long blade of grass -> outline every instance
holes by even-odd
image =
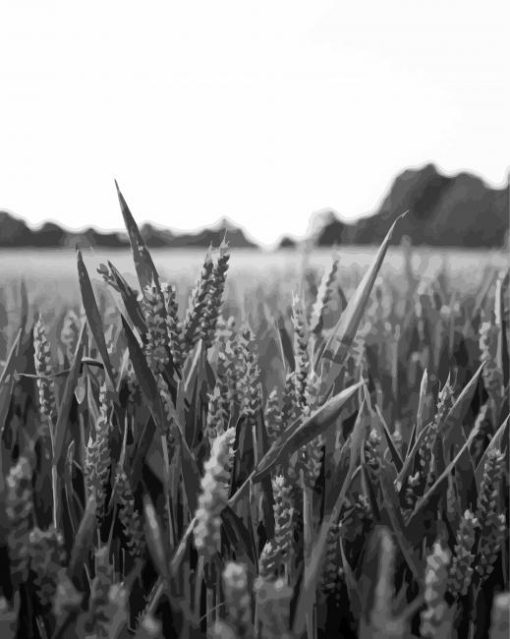
[[[417,413],[415,428],[413,432],[415,437],[419,433],[420,433],[426,422],[426,418],[430,416],[425,414],[426,409],[429,402],[428,381],[428,372],[426,368],[423,373],[420,385]],[[412,436],[409,446],[412,447],[414,443],[414,439]]]
[[[169,582],[169,573],[168,569],[169,565],[165,548],[162,531],[153,504],[148,495],[144,495],[143,503],[144,505],[145,527],[147,545],[155,568],[158,572],[163,580],[167,583]]]
[[[109,389],[113,394],[116,386],[113,371],[106,344],[104,335],[104,331],[101,318],[88,272],[82,257],[81,251],[77,252],[77,260],[79,283],[83,305],[91,333],[95,341],[107,375],[107,385],[109,385]]]
[[[257,561],[257,555],[253,540],[249,532],[241,518],[228,506],[222,510],[221,516],[224,529],[231,546],[235,551],[237,557],[241,557],[245,561],[249,561],[249,568],[252,575],[256,572],[255,568]]]
[[[154,420],[159,427],[163,428],[165,421],[164,411],[156,380],[150,369],[143,351],[127,320],[121,314],[121,319],[124,332],[126,336],[128,349],[135,373],[142,392],[146,400]]]
[[[337,420],[346,405],[360,387],[362,381],[347,388],[328,400],[325,404],[306,419],[300,418],[290,425],[281,438],[276,441],[258,463],[252,478],[254,482],[259,481],[271,471],[274,466],[290,456],[301,447],[322,433]]]
[[[124,221],[128,234],[132,250],[133,258],[136,271],[142,291],[146,286],[150,286],[154,282],[159,290],[159,277],[151,256],[144,241],[133,216],[122,194],[116,181],[115,182],[116,189]]]
[[[81,371],[81,365],[82,355],[85,343],[86,329],[86,325],[84,322],[80,331],[72,365],[69,373],[67,377],[60,405],[58,412],[58,416],[55,428],[54,449],[54,457],[53,464],[61,467],[61,462],[67,427],[77,381]]]
[[[342,538],[339,541],[339,547],[342,564],[342,568],[344,573],[347,591],[351,608],[355,618],[359,618],[362,610],[362,598],[360,594],[360,590],[353,571],[346,556]]]
[[[496,293],[496,299],[495,301],[497,322],[499,326],[498,349],[497,359],[503,374],[503,388],[508,388],[509,381],[510,363],[509,359],[510,355],[508,346],[506,320],[505,317],[505,289],[508,287],[510,271],[508,270],[503,278],[498,279]]]
[[[407,211],[395,220],[382,243],[372,264],[364,276],[340,317],[327,342],[322,356],[328,357],[338,364],[343,362],[354,340],[372,289],[385,256],[395,228],[405,216]],[[332,366],[327,381],[326,388],[331,387],[338,372],[338,366]]]
[[[449,450],[449,447],[454,444],[463,444],[463,439],[459,437],[458,429],[462,427],[463,420],[468,411],[476,391],[478,387],[479,379],[483,371],[484,363],[482,363],[473,376],[463,389],[461,393],[456,400],[447,415],[443,426],[444,430],[444,434],[445,450]]]
[[[283,361],[287,362],[289,370],[294,370],[295,366],[294,351],[291,339],[286,329],[284,317],[280,315],[277,322],[277,331],[278,339]]]
[[[5,425],[5,421],[9,410],[13,388],[15,380],[16,365],[19,349],[22,331],[20,328],[9,352],[7,359],[0,378],[0,439],[3,433]]]
[[[69,577],[76,583],[79,579],[80,575],[93,543],[94,535],[97,526],[96,513],[96,499],[92,494],[88,499],[84,514],[81,521],[75,538],[68,569]]]
[[[397,496],[391,478],[383,467],[379,475],[379,481],[383,499],[382,509],[383,515],[383,520],[387,519],[387,523],[393,532],[403,556],[415,579],[419,582],[423,571],[421,566],[419,566],[408,538],[405,532],[405,526]]]
[[[397,449],[392,438],[387,424],[378,405],[376,405],[375,409],[383,432],[390,452],[391,457],[397,471],[398,472],[402,471],[403,466],[403,462]]]
[[[461,448],[460,449],[457,454],[450,462],[434,483],[418,501],[412,514],[408,521],[407,525],[408,529],[416,523],[418,515],[420,515],[425,506],[430,500],[443,486],[447,480],[448,476],[456,466],[466,450],[470,450],[468,449],[477,433],[476,429],[473,429]]]
[[[20,285],[20,326],[22,333],[25,333],[27,322],[28,321],[29,305],[28,296],[26,286],[24,279],[22,279]]]
[[[140,334],[144,334],[146,331],[145,319],[137,297],[137,293],[129,285],[114,265],[108,260],[108,265],[116,283],[127,313],[133,324]]]

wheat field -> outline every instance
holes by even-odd
[[[156,266],[119,191],[121,210],[132,246],[132,277],[109,257],[74,255],[72,267],[45,268],[35,257],[18,271],[4,254],[0,298],[1,554],[4,566],[0,578],[0,638],[89,638],[366,639],[507,639],[509,631],[508,491],[509,485],[509,279],[505,256],[464,254],[435,259],[431,252],[389,247],[393,226],[379,249],[361,256],[348,251],[295,257],[286,264],[249,258],[236,269],[227,241],[200,256],[188,256],[185,267]]]

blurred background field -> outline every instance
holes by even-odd
[[[24,280],[32,300],[42,308],[53,308],[56,299],[73,304],[79,300],[75,251],[68,249],[4,249],[0,250],[0,269],[4,289],[17,288],[20,280]],[[244,249],[233,249],[230,264],[230,286],[242,281],[243,285],[265,283],[267,292],[268,277],[270,287],[276,287],[280,279],[286,286],[298,284],[305,269],[321,269],[329,263],[333,250],[328,247],[307,252],[291,250],[267,251]],[[456,287],[466,291],[476,289],[488,271],[501,269],[508,265],[508,252],[496,249],[468,250],[456,248],[413,247],[411,251],[411,262],[414,271],[430,279],[439,272],[456,280]],[[169,282],[193,285],[204,257],[204,248],[184,249],[152,248],[151,253],[156,267]],[[347,246],[338,249],[340,281],[356,281],[371,262],[376,252],[376,247],[366,246]],[[84,251],[84,258],[93,278],[98,266],[110,260],[130,282],[136,281],[131,253],[128,249],[114,250],[92,250]],[[403,274],[404,260],[402,247],[390,247],[381,271],[382,276],[391,275],[397,278]]]

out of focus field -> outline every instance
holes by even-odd
[[[0,272],[4,294],[23,279],[31,296],[31,301],[41,309],[55,310],[55,301],[59,300],[65,305],[79,303],[75,252],[71,250],[11,250],[1,249],[0,254]],[[326,249],[310,251],[254,251],[247,249],[234,249],[231,256],[228,287],[247,289],[263,283],[266,294],[282,285],[290,296],[292,291],[289,287],[298,287],[306,271],[323,270],[329,263],[334,250]],[[494,250],[465,250],[416,247],[411,250],[411,264],[414,272],[431,281],[439,274],[455,283],[456,290],[468,293],[476,290],[490,271],[498,271],[508,266],[509,258],[507,252]],[[203,260],[204,249],[152,249],[151,254],[156,267],[165,279],[185,288],[194,284]],[[339,260],[339,280],[348,285],[356,283],[373,260],[377,247],[357,247],[350,246],[337,249]],[[136,278],[131,255],[128,250],[110,251],[84,250],[84,258],[93,279],[98,265],[110,260],[130,283],[134,283]],[[382,277],[391,277],[394,282],[404,275],[404,251],[399,247],[390,247],[380,272]]]

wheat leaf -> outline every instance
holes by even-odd
[[[375,281],[384,259],[395,228],[406,215],[406,212],[395,220],[382,243],[372,264],[360,282],[354,294],[350,299],[345,309],[342,313],[325,346],[322,356],[332,359],[337,364],[332,366],[327,379],[326,388],[331,388],[338,373],[338,365],[343,362],[353,342]]]
[[[86,324],[84,323],[81,328],[71,368],[66,380],[61,402],[59,407],[57,420],[55,428],[54,453],[54,464],[60,467],[60,461],[63,457],[62,453],[64,444],[67,427],[77,381],[81,371],[82,357],[86,333]]]
[[[108,353],[104,335],[104,331],[99,311],[90,279],[80,251],[77,252],[77,260],[79,283],[83,305],[91,333],[95,341],[107,375],[107,384],[113,393],[116,386],[112,367]]]
[[[11,401],[12,392],[15,380],[15,375],[22,331],[21,328],[17,334],[8,356],[0,378],[0,437],[2,436]]]
[[[150,254],[134,219],[116,181],[115,184],[124,221],[128,234],[132,250],[134,264],[141,288],[143,290],[154,282],[159,289],[159,277]]]
[[[300,418],[289,426],[281,438],[277,439],[258,463],[252,478],[255,482],[259,481],[270,472],[274,466],[291,456],[298,449],[322,433],[337,420],[347,403],[355,394],[362,382],[360,382],[345,389],[330,399],[320,408],[304,420]]]

